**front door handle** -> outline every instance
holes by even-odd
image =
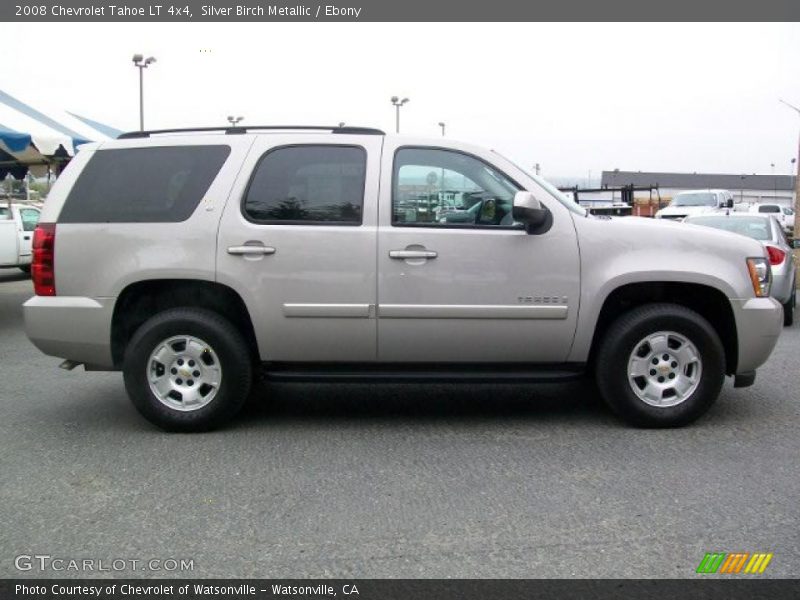
[[[403,260],[410,259],[435,259],[438,255],[437,251],[427,250],[391,250],[389,253],[389,257],[393,259],[399,259]]]
[[[251,246],[247,245],[241,246],[232,246],[227,248],[227,253],[233,255],[270,255],[275,254],[276,250],[274,247],[255,245]]]

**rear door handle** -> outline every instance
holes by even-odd
[[[245,246],[232,246],[227,248],[228,254],[235,255],[270,255],[275,254],[276,250],[274,247],[252,245],[254,246],[243,245]]]
[[[391,250],[389,253],[389,257],[393,259],[435,259],[439,254],[435,251],[429,250]]]

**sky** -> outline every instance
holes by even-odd
[[[6,48],[19,48],[16,60],[4,60],[0,70],[0,89],[36,107],[56,106],[124,130],[138,129],[138,72],[130,61],[133,53],[156,56],[157,62],[145,71],[145,126],[151,128],[224,125],[228,115],[244,116],[243,124],[352,124],[394,130],[393,95],[411,98],[400,114],[402,134],[440,137],[439,121],[446,122],[446,136],[493,148],[529,168],[537,162],[546,178],[598,178],[602,170],[614,170],[788,174],[792,156],[797,156],[800,116],[778,102],[780,97],[800,107],[800,24],[649,24],[253,23],[111,24],[1,23],[0,34]]]

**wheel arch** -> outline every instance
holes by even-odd
[[[595,364],[596,356],[599,345],[609,327],[616,319],[627,311],[642,305],[658,302],[674,303],[693,310],[709,321],[719,336],[725,352],[725,372],[730,375],[736,372],[738,361],[738,336],[733,309],[725,293],[716,288],[704,284],[672,281],[666,282],[649,281],[625,284],[615,288],[605,297],[596,321],[588,358],[589,369]]]
[[[239,294],[228,286],[211,281],[184,279],[159,279],[134,282],[125,287],[117,298],[113,313],[111,331],[111,349],[114,366],[120,369],[127,344],[135,332],[147,319],[160,312],[174,308],[202,308],[216,312],[227,319],[241,331],[255,361],[259,356],[258,347],[251,317],[245,303]]]

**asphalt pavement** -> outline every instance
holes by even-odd
[[[21,304],[32,292],[30,281],[15,269],[0,274],[0,577],[154,576],[294,578],[368,578],[691,577],[706,552],[774,552],[764,577],[798,577],[800,566],[800,327],[788,328],[752,388],[734,389],[729,381],[713,410],[694,425],[678,430],[636,430],[623,425],[581,384],[520,385],[508,384],[274,384],[226,430],[200,435],[165,434],[145,422],[128,402],[120,374],[59,370],[59,360],[39,353],[24,336]],[[111,570],[101,572],[42,569],[21,570],[30,555],[45,555],[66,570],[72,559],[93,559]],[[191,571],[173,571],[169,559],[193,561]],[[161,560],[150,570],[136,562],[152,559]]]

